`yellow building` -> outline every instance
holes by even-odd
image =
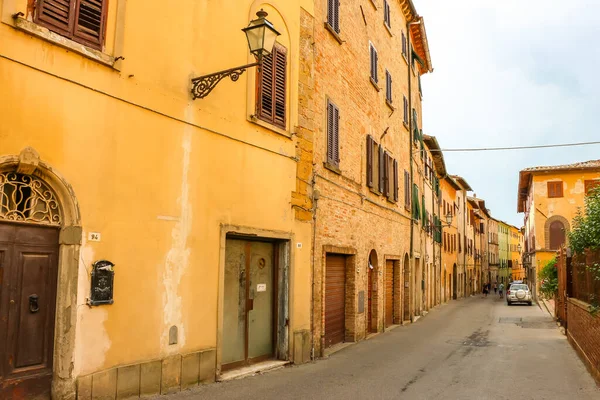
[[[310,359],[312,207],[308,185],[312,161],[299,144],[308,118],[298,115],[299,98],[306,94],[309,78],[299,60],[303,50],[313,44],[300,40],[303,23],[314,13],[312,1],[185,2],[166,8],[164,2],[98,1],[100,8],[60,9],[60,2],[25,0],[0,0],[0,144],[0,260],[4,256],[5,282],[17,297],[0,296],[0,342],[8,350],[0,352],[0,364],[12,360],[11,367],[0,371],[0,387],[20,391],[27,399],[52,390],[55,400],[88,396],[107,398],[174,391],[222,377],[228,369],[265,359],[301,362]],[[242,31],[263,7],[279,35],[273,56],[265,58],[264,68],[225,78],[206,98],[192,100],[190,78],[254,62]],[[19,342],[7,342],[6,331],[19,332]],[[27,320],[16,321],[14,310],[27,310]],[[110,297],[110,279],[114,279],[114,291]],[[76,15],[93,14],[88,21]]]
[[[520,171],[517,211],[524,213],[524,257],[526,265],[528,281],[534,285],[538,270],[556,255],[557,250],[567,242],[567,233],[570,229],[573,218],[576,214],[578,209],[583,207],[585,195],[589,189],[600,183],[600,159],[565,165],[532,167]]]
[[[440,180],[440,184],[442,195],[442,211],[441,213],[443,222],[446,222],[446,217],[449,213],[452,218],[450,226],[444,226],[442,236],[442,301],[446,302],[452,299],[458,299],[458,260],[459,252],[462,253],[461,237],[458,232],[458,226],[460,222],[458,215],[459,207],[457,201],[457,193],[461,188],[451,176],[447,175]]]
[[[511,271],[511,276],[512,280],[523,280],[525,277],[525,270],[524,270],[521,258],[522,246],[521,242],[523,236],[520,229],[514,226],[509,225],[509,246],[510,254],[509,267]]]

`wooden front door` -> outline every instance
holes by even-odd
[[[0,398],[4,400],[39,399],[50,398],[54,334],[54,324],[58,260],[58,229],[38,226],[0,223]]]
[[[395,285],[394,284],[394,261],[386,261],[385,284],[385,326],[386,328],[393,325],[394,305],[395,301],[394,296]]]
[[[326,257],[325,292],[325,348],[329,347],[344,341],[345,337],[345,306],[346,256],[329,254]]]
[[[265,360],[274,357],[275,327],[277,297],[276,282],[276,268],[274,267],[275,247],[274,243],[233,239],[226,239],[226,251],[223,322],[222,368],[225,370]]]

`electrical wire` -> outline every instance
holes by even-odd
[[[498,151],[517,150],[534,149],[547,148],[570,147],[592,145],[596,145],[600,144],[600,141],[594,141],[592,142],[588,142],[570,143],[560,144],[538,145],[523,146],[503,147],[476,148],[466,148],[444,149],[430,149],[431,152],[465,152],[488,151]]]

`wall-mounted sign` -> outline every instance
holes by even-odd
[[[267,288],[267,285],[265,284],[257,284],[257,292],[266,292]]]
[[[105,304],[113,304],[114,276],[114,264],[107,260],[99,260],[94,263],[92,267],[91,282],[91,291],[90,298],[88,302],[90,305],[95,306]]]

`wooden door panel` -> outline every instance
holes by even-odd
[[[16,346],[14,350],[14,368],[21,368],[33,366],[47,367],[46,362],[45,349],[46,345],[45,330],[48,318],[50,297],[48,291],[49,282],[48,282],[52,267],[52,254],[28,253],[23,252],[16,254],[18,262],[19,273],[18,302],[19,306],[17,327],[15,333],[17,337]]]
[[[8,328],[8,318],[9,296],[10,270],[11,261],[9,247],[7,244],[0,243],[0,381],[4,375],[4,372],[6,368],[7,359],[5,354]]]
[[[385,287],[385,326],[388,327],[393,324],[393,315],[394,293],[394,265],[393,261],[387,261],[386,264]]]

